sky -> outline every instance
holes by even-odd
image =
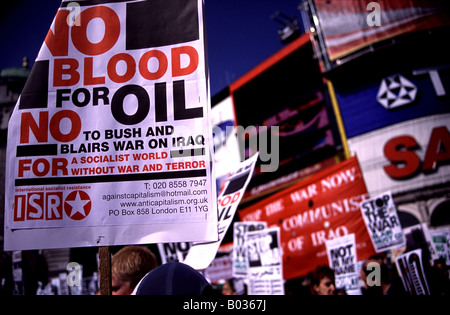
[[[299,0],[205,0],[205,21],[207,36],[207,47],[209,63],[211,94],[213,96],[283,47],[277,33],[280,25],[270,18],[277,10],[290,17],[296,17],[300,22],[300,14],[298,10]],[[27,56],[32,64],[37,55],[58,8],[62,0],[12,0],[0,2],[0,69],[21,66],[22,57]]]

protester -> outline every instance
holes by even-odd
[[[310,279],[309,274],[308,275],[297,278],[289,279],[285,281],[285,295],[292,296],[307,296],[311,295],[311,293],[309,287],[309,283]]]
[[[232,278],[230,279],[226,279],[221,291],[222,295],[242,295],[246,293],[246,290],[245,285],[243,279],[236,278]]]
[[[135,291],[135,295],[210,295],[214,293],[212,287],[209,283],[200,273],[188,265],[178,262],[169,262],[156,268],[147,274],[138,285]]]
[[[315,268],[310,274],[310,290],[312,295],[334,295],[335,291],[335,279],[334,272],[329,266],[325,265],[320,265]]]
[[[130,295],[133,291],[139,282],[148,272],[157,267],[157,262],[156,257],[152,251],[146,247],[142,246],[126,246],[113,255],[111,262],[112,284],[112,295]]]
[[[232,279],[227,279],[223,285],[222,288],[222,295],[236,295],[236,292],[232,284]]]

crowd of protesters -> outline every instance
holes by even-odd
[[[178,295],[247,295],[247,286],[244,279],[232,278],[213,284],[209,283],[201,273],[182,263],[176,262],[161,264],[154,253],[147,246],[125,246],[116,252],[112,257],[111,263],[112,295],[165,295],[169,294]],[[409,295],[405,288],[395,265],[386,255],[377,254],[364,261],[361,265],[359,280],[362,295],[376,296],[385,295]],[[347,295],[345,289],[336,287],[334,271],[327,265],[320,265],[303,277],[285,281],[285,294],[299,296],[324,295]],[[47,276],[45,259],[36,252],[26,252],[23,267],[23,272],[27,279],[26,283],[26,289],[22,294],[30,295],[35,294],[38,287],[37,283],[46,283]],[[444,258],[440,258],[432,263],[425,271],[431,295],[450,296],[450,286],[449,269]],[[3,276],[6,272],[2,271],[2,289],[0,293],[4,295],[12,293],[8,279]],[[371,267],[375,264],[379,269],[379,279],[373,279]],[[28,259],[30,255],[32,259]]]

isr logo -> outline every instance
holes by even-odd
[[[13,221],[18,222],[37,220],[45,220],[49,221],[54,220],[63,220],[63,211],[71,220],[82,220],[88,216],[91,210],[91,205],[92,205],[90,197],[86,192],[80,190],[76,190],[69,193],[64,200],[63,192],[32,192],[20,195],[15,195],[14,210],[14,214]]]

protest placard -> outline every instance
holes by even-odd
[[[188,253],[191,246],[191,242],[181,242],[177,243],[157,243],[158,250],[161,258],[161,263],[164,264],[169,262],[176,261],[183,262]]]
[[[417,249],[403,254],[396,258],[396,266],[398,271],[400,275],[405,289],[409,294],[414,295],[430,295],[430,292],[426,275],[424,269],[422,257],[422,249]]]
[[[406,240],[403,233],[402,227],[399,220],[396,207],[390,192],[388,192],[363,201],[361,204],[361,211],[363,217],[374,247],[377,252],[381,252],[400,247],[406,244]]]
[[[251,179],[259,154],[255,154],[254,156],[240,163],[239,168],[235,170],[225,182],[223,187],[217,199],[218,212],[218,230],[219,236],[218,240],[211,242],[194,242],[184,262],[186,264],[197,270],[202,270],[208,267],[214,258],[227,231],[234,217],[237,208]]]
[[[245,233],[245,242],[247,249],[247,258],[248,280],[249,284],[248,291],[249,295],[284,295],[283,266],[282,255],[280,243],[280,227],[274,227],[267,229],[254,231]]]
[[[432,240],[436,249],[436,253],[439,258],[443,258],[445,261],[447,266],[450,266],[450,227],[441,227],[443,228],[439,228],[431,229],[429,230]]]
[[[233,228],[233,250],[232,269],[232,273],[234,277],[247,277],[247,248],[245,242],[245,233],[249,232],[266,229],[268,224],[265,222],[235,222]]]
[[[19,249],[100,246],[139,243],[217,240],[217,210],[212,158],[213,149],[208,80],[202,0],[146,1],[63,1],[55,17],[10,120],[8,131],[6,170],[5,244],[6,250]]]
[[[359,271],[357,261],[355,235],[351,234],[341,237],[326,241],[327,254],[330,268],[334,269],[335,277],[335,285],[337,289],[344,289],[348,295],[362,295],[359,283]]]

